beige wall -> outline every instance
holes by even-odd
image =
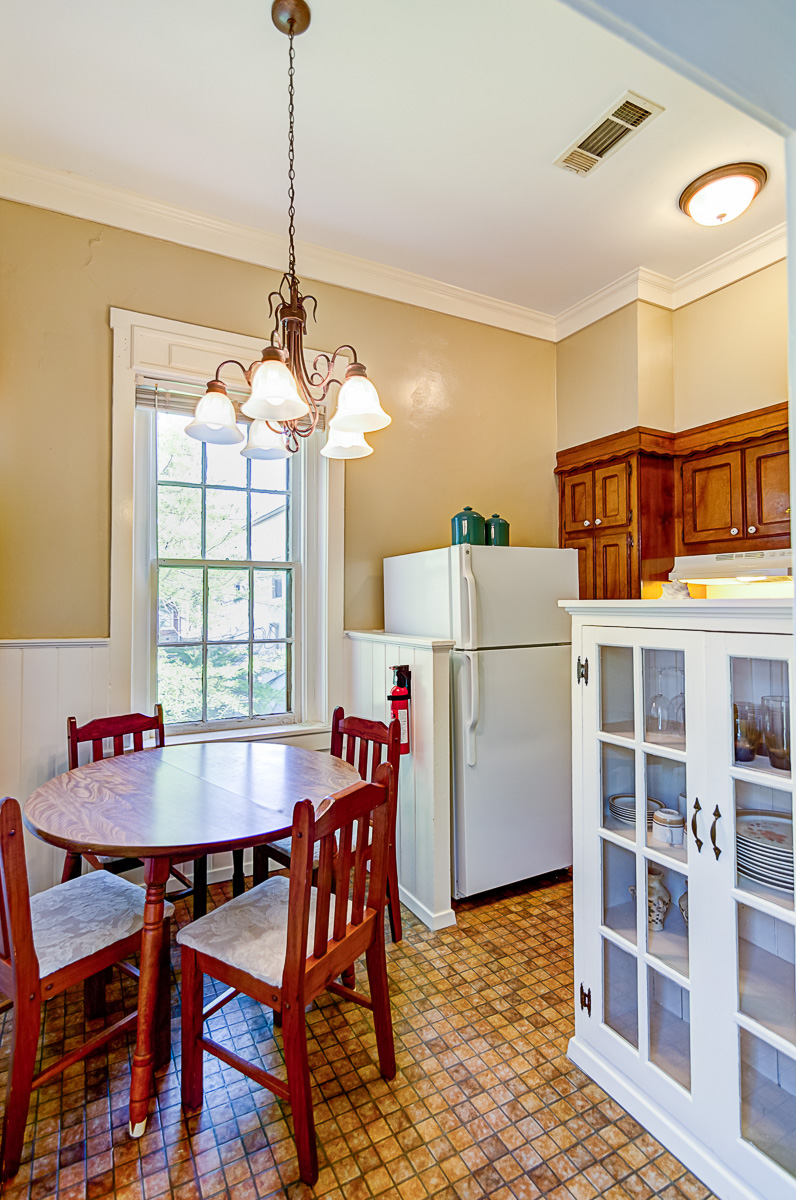
[[[580,444],[638,424],[638,303],[633,303],[609,315],[562,340],[557,344],[556,377],[557,445],[559,449]]]
[[[636,304],[638,325],[638,425],[670,431],[674,429],[675,408],[673,374],[673,315],[671,311],[643,302]]]
[[[678,310],[673,315],[674,350],[675,430],[685,429],[787,400],[787,312],[786,265],[784,260]]]
[[[108,308],[115,306],[255,336],[268,331],[266,296],[279,280],[272,271],[138,235],[9,202],[0,202],[0,401],[3,417],[0,444],[0,562],[0,638],[90,637],[108,634],[109,562],[111,339]],[[555,346],[549,343],[308,280],[307,288],[317,295],[319,319],[310,344],[327,348],[353,341],[394,420],[389,429],[373,435],[374,456],[346,467],[346,626],[378,627],[382,622],[381,561],[385,556],[447,544],[450,517],[465,504],[509,518],[514,544],[556,545],[555,434]]]

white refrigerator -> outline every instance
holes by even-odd
[[[571,865],[572,859],[571,800],[571,705],[570,618],[557,601],[578,598],[577,550],[461,545],[384,559],[385,632],[452,639],[456,645],[451,655],[453,822],[453,896],[462,898]]]

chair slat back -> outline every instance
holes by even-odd
[[[73,769],[79,765],[79,745],[90,741],[92,745],[92,762],[111,756],[117,756],[125,753],[124,737],[132,737],[132,750],[139,751],[143,749],[143,733],[155,730],[157,746],[165,746],[165,734],[162,705],[158,704],[152,717],[136,713],[93,720],[82,726],[78,726],[75,717],[69,717],[67,723],[68,735],[69,769]],[[105,754],[105,740],[112,740],[112,752],[109,756]]]
[[[34,985],[38,987],[39,969],[33,942],[30,909],[30,901],[24,843],[22,815],[18,801],[10,796],[0,801],[0,935],[2,942],[0,957],[10,964],[15,978],[15,988],[27,991]]]
[[[394,789],[394,774],[389,764],[382,764],[373,783],[363,781],[332,797],[330,807],[317,819],[311,801],[301,801],[294,807],[286,962],[283,987],[297,987],[306,965],[306,947],[310,947],[310,958],[317,962],[356,931],[373,911],[382,913],[386,896],[386,864],[390,836],[389,811]],[[308,942],[310,901],[314,845],[320,842],[314,892],[316,903],[314,930]],[[329,926],[332,893],[334,897],[334,918],[331,932]]]
[[[351,765],[355,765],[362,779],[374,780],[376,770],[384,758],[391,764],[397,780],[400,761],[400,724],[396,717],[387,727],[383,722],[354,717],[346,717],[342,707],[336,707],[333,715],[331,741],[331,754],[336,757],[343,758]]]

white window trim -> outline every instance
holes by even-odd
[[[149,594],[151,574],[140,566],[149,557],[149,525],[152,518],[152,488],[136,486],[136,469],[142,462],[142,422],[136,420],[136,375],[152,374],[204,383],[215,374],[216,365],[225,358],[237,358],[247,364],[259,358],[268,336],[258,339],[112,307],[109,320],[113,333],[112,447],[111,465],[110,711],[150,711],[153,703],[150,660],[153,632],[149,626],[154,609]],[[179,741],[250,737],[261,739],[319,733],[329,727],[332,708],[342,694],[343,668],[344,463],[320,456],[321,433],[307,440],[301,536],[309,571],[315,563],[315,579],[302,574],[302,628],[297,631],[298,650],[296,669],[300,674],[301,720],[284,726],[255,724],[233,729],[203,731],[177,737]]]

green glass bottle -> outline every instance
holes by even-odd
[[[483,516],[473,510],[470,506],[465,506],[463,510],[455,515],[451,520],[452,534],[452,545],[462,544],[485,545],[485,522]]]
[[[501,517],[495,512],[485,523],[485,544],[492,546],[509,546],[509,522]]]

